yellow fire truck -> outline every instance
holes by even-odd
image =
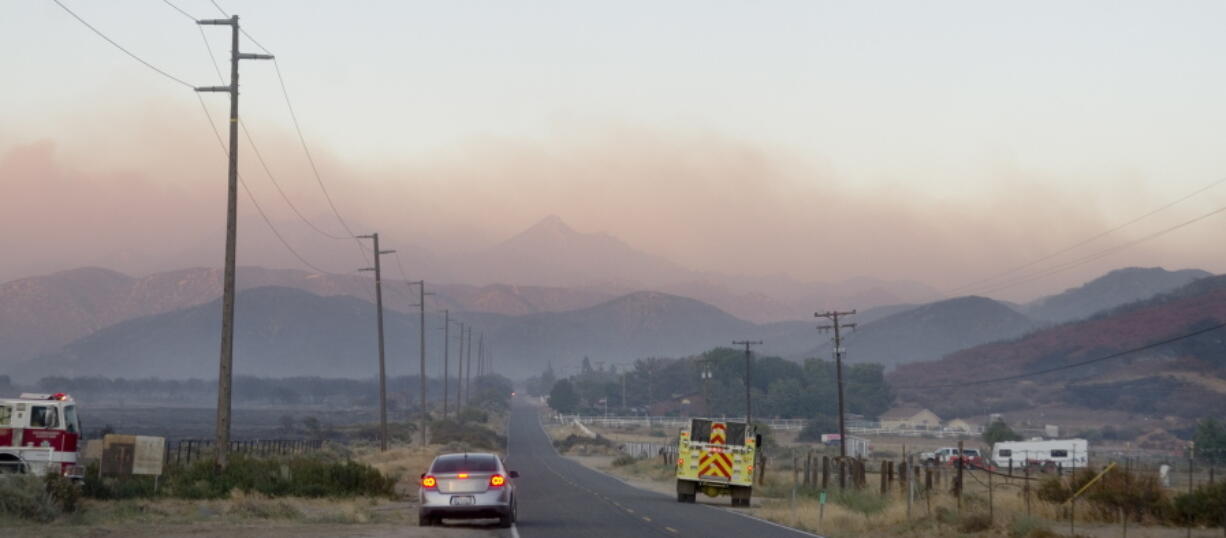
[[[678,502],[693,503],[699,491],[711,497],[730,494],[733,506],[749,506],[753,484],[755,464],[761,437],[754,434],[753,426],[743,422],[727,421],[693,418],[688,427],[681,428],[676,462],[677,496]]]

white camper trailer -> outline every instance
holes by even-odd
[[[1037,439],[1028,441],[1008,442],[998,442],[993,446],[992,461],[998,467],[1022,468],[1027,466],[1050,467],[1060,466],[1065,469],[1084,468],[1088,463],[1088,442],[1082,439],[1043,440]]]

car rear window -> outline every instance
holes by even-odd
[[[491,455],[449,455],[438,458],[431,467],[431,473],[449,473],[465,471],[480,472],[496,471],[498,469],[496,458]]]

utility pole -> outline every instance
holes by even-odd
[[[395,253],[395,250],[379,250],[379,233],[373,233],[368,235],[357,236],[363,239],[367,238],[372,239],[374,255],[374,267],[360,269],[360,271],[373,271],[375,275],[377,318],[379,381],[380,425],[380,435],[381,451],[386,451],[388,447],[388,434],[386,404],[386,378],[385,357],[383,311],[381,285],[381,255]]]
[[[702,369],[700,374],[703,384],[703,390],[704,414],[710,417],[711,415],[709,399],[709,384],[710,380],[713,376],[710,365],[711,360],[708,358],[700,359],[700,366]]]
[[[486,375],[484,347],[484,337],[483,333],[479,333],[478,354],[478,374],[477,378],[479,383],[482,376]]]
[[[626,379],[628,372],[623,372],[621,376],[621,387],[622,391],[621,394],[621,406],[624,414],[628,408],[626,400]]]
[[[847,440],[845,426],[845,412],[844,389],[842,370],[842,356],[843,352],[841,330],[845,328],[854,329],[857,323],[840,323],[840,316],[856,315],[855,309],[847,312],[832,311],[821,313],[815,313],[815,317],[831,319],[831,324],[817,327],[821,330],[833,330],[834,334],[837,385],[838,391],[838,420],[840,440],[840,457],[842,462],[846,460],[846,455]],[[844,474],[840,472],[840,488],[846,488],[846,479]]]
[[[411,282],[408,284],[416,284],[419,288],[419,302],[418,304],[420,317],[419,332],[420,360],[420,390],[421,394],[420,398],[421,412],[420,420],[421,446],[425,447],[427,442],[426,434],[427,412],[426,356],[425,331],[426,322],[425,305],[425,296],[430,294],[425,293],[425,283],[423,279],[422,281]]]
[[[443,407],[442,411],[444,420],[447,416],[449,393],[448,381],[449,373],[449,329],[451,322],[449,318],[449,310],[444,309],[444,322],[443,326],[444,336],[444,350],[443,357],[444,361],[443,390]]]
[[[465,367],[465,403],[471,402],[471,393],[472,389],[471,385],[472,373],[472,349],[471,334],[473,327],[469,326],[467,329],[467,341],[465,346],[467,357],[467,363]]]
[[[463,378],[464,356],[464,343],[465,325],[462,321],[457,323],[460,325],[459,344],[459,349],[457,365],[457,389],[456,412],[458,417],[463,408]]]
[[[762,345],[764,341],[734,341],[733,345],[745,345],[745,380],[746,402],[746,424],[752,424],[751,387],[751,366],[752,358],[750,346],[755,345]]]
[[[223,281],[222,328],[220,349],[217,416],[216,421],[216,465],[221,469],[227,465],[230,440],[234,318],[236,280],[237,188],[238,165],[237,160],[238,134],[239,61],[245,59],[273,59],[273,55],[240,53],[239,48],[240,25],[238,16],[234,15],[227,19],[209,19],[196,21],[198,25],[229,25],[232,31],[231,66],[230,84],[226,86],[196,87],[196,92],[226,92],[230,94],[227,206],[225,260]]]

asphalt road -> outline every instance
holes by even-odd
[[[540,424],[536,409],[517,401],[513,406],[508,432],[509,468],[518,471],[519,517],[514,533],[525,538],[596,538],[661,536],[668,537],[727,537],[750,538],[779,537],[811,537],[815,536],[709,505],[677,503],[674,497],[633,487],[616,478],[591,469],[558,455]]]

